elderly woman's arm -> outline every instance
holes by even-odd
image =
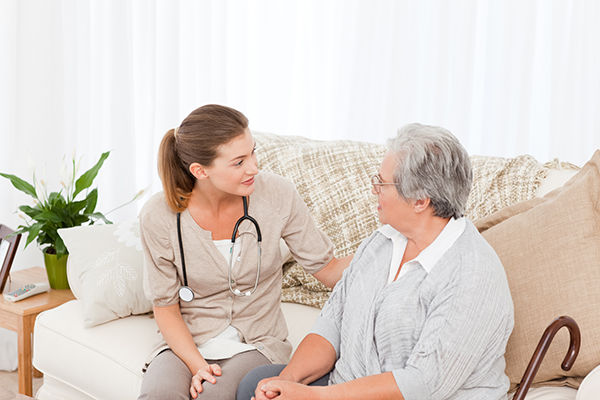
[[[367,398],[377,400],[389,399],[400,400],[404,399],[391,372],[361,378],[344,383],[330,386],[305,386],[327,373],[332,369],[337,359],[336,352],[332,344],[324,338],[316,334],[309,334],[301,343],[286,368],[276,377],[263,380],[257,385],[256,394],[256,400],[265,400],[274,398],[281,399],[316,399],[339,400],[363,399]]]
[[[399,389],[391,372],[387,372],[381,374],[364,377],[340,384],[329,386],[307,386],[288,381],[274,379],[267,382],[263,385],[266,392],[257,393],[256,400],[260,400],[276,398],[278,400],[299,400],[303,399],[326,400],[360,400],[364,399],[383,400],[405,400]]]
[[[279,376],[265,379],[259,382],[256,389],[257,400],[272,398],[275,394],[263,389],[268,382],[276,380],[303,384],[303,385],[311,383],[328,373],[333,367],[337,358],[335,349],[326,339],[319,335],[315,334],[308,334],[299,345],[290,362],[282,371]]]

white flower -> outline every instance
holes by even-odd
[[[46,185],[43,179],[39,180],[36,179],[34,173],[34,178],[35,188],[38,200],[44,204],[47,200],[47,190]]]
[[[61,163],[60,172],[61,184],[65,189],[67,194],[70,194],[74,179],[74,158],[68,161],[64,155]]]

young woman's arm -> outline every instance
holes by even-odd
[[[162,334],[170,349],[187,365],[193,376],[190,386],[190,393],[194,399],[197,397],[198,393],[202,392],[202,382],[205,380],[212,383],[216,383],[215,375],[220,377],[222,369],[216,364],[208,364],[197,349],[190,332],[182,317],[178,303],[172,305],[162,307],[154,306],[154,315],[158,326]]]
[[[340,279],[344,270],[349,264],[352,259],[352,255],[341,258],[334,258],[323,268],[319,271],[312,275],[328,287],[333,288]]]

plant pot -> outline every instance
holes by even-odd
[[[66,267],[67,263],[68,255],[58,256],[55,254],[50,254],[44,251],[44,260],[47,274],[50,286],[53,289],[70,289],[67,277],[67,272]]]

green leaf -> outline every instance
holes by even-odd
[[[61,256],[64,255],[69,254],[67,249],[61,237],[59,236],[55,243],[55,248],[57,256]]]
[[[76,180],[75,186],[75,190],[73,194],[73,199],[83,190],[88,188],[92,185],[93,181],[97,175],[99,170],[102,166],[106,158],[109,156],[110,152],[106,152],[101,155],[99,160],[92,168],[87,171]]]
[[[86,214],[94,213],[97,202],[98,197],[98,193],[97,189],[93,189],[88,195],[85,201],[86,201],[87,205],[84,211],[85,215]]]
[[[48,210],[45,210],[40,213],[36,216],[36,220],[41,221],[49,221],[54,223],[59,224],[63,221],[61,217],[56,214],[56,212]]]
[[[30,184],[22,179],[10,174],[0,173],[0,175],[10,180],[13,186],[17,189],[37,199],[37,194],[34,187]]]
[[[108,224],[112,224],[112,222],[105,217],[102,213],[98,212],[94,213],[88,214],[86,214],[90,219],[92,218],[101,220],[105,223]]]
[[[67,208],[68,208],[68,214],[71,215],[78,215],[82,209],[83,210],[87,205],[87,201],[85,199],[80,201],[70,203]]]
[[[58,203],[62,197],[61,194],[61,192],[51,192],[48,197],[47,204],[48,204],[52,206]]]
[[[43,223],[39,222],[38,222],[29,227],[28,226],[27,232],[28,236],[26,241],[25,248],[34,240],[37,238],[40,231],[43,226]],[[24,228],[23,231],[25,231]]]
[[[24,213],[31,218],[35,220],[37,215],[42,211],[40,209],[24,205],[26,206],[20,206],[19,209],[20,210]]]

